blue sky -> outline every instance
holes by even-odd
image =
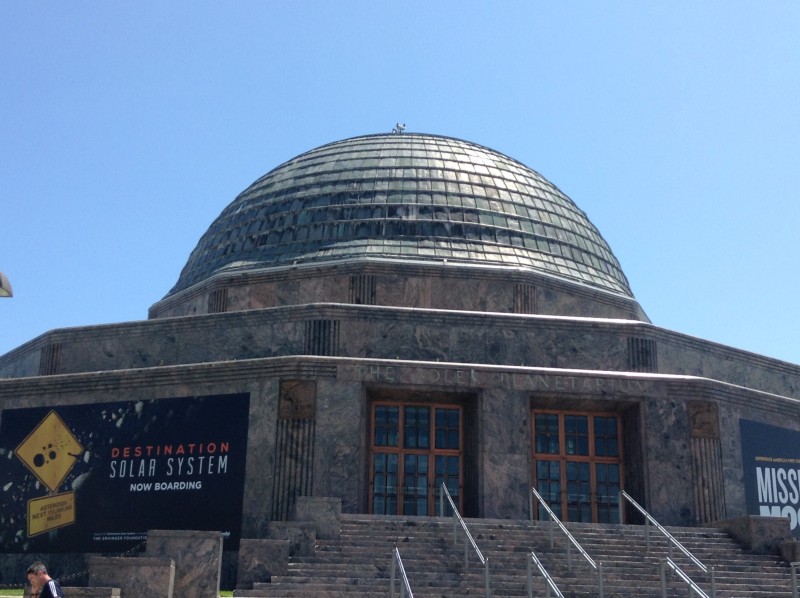
[[[146,319],[148,307],[167,293],[203,232],[230,201],[259,176],[298,154],[325,143],[357,135],[390,131],[398,121],[409,130],[458,137],[496,149],[537,170],[571,197],[597,225],[621,263],[636,296],[655,325],[800,364],[800,320],[797,316],[800,204],[800,2],[790,1],[425,2],[294,1],[288,2],[0,2],[0,268],[12,282],[15,298],[0,301],[0,355],[50,329]]]

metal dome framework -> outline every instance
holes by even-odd
[[[453,138],[419,134],[386,134],[357,137],[325,145],[300,155],[270,171],[242,192],[215,220],[196,246],[168,297],[220,273],[262,269],[292,264],[359,258],[381,258],[489,264],[525,268],[632,297],[628,282],[607,243],[582,211],[555,186],[529,167],[491,149]]]

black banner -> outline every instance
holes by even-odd
[[[238,394],[38,408],[3,410],[0,425],[0,552],[15,553],[93,552],[121,553],[143,543],[148,529],[224,531],[226,549],[237,549],[240,537],[247,442],[249,394]]]
[[[748,514],[788,518],[793,536],[800,537],[800,526],[798,526],[800,505],[800,432],[746,420],[740,420],[740,426],[746,502]]]

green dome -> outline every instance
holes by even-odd
[[[536,172],[509,157],[479,145],[448,137],[406,133],[363,136],[332,143],[299,155],[258,179],[227,206],[199,241],[168,297],[220,273],[257,270],[293,264],[364,258],[376,258],[409,261],[467,263],[529,269],[632,297],[628,282],[610,248],[588,218],[566,195]]]

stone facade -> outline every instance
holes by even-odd
[[[216,363],[104,372],[90,376],[70,375],[11,379],[0,382],[5,408],[97,402],[245,392],[251,395],[248,472],[245,488],[244,530],[251,537],[267,534],[271,473],[257,465],[274,459],[279,383],[286,379],[314,380],[317,385],[314,492],[321,496],[341,496],[345,512],[364,512],[367,502],[365,489],[367,404],[387,387],[455,395],[480,418],[485,433],[479,444],[476,467],[482,506],[469,515],[492,517],[527,517],[527,488],[530,483],[530,406],[580,409],[590,402],[593,409],[621,411],[645,425],[629,430],[630,455],[643,455],[648,472],[630,471],[627,484],[642,491],[649,510],[666,523],[689,524],[696,520],[692,467],[690,405],[699,399],[720,406],[721,456],[727,518],[745,514],[738,417],[785,426],[795,420],[794,403],[774,395],[709,378],[645,373],[619,375],[610,372],[424,362],[311,356],[240,360]]]

